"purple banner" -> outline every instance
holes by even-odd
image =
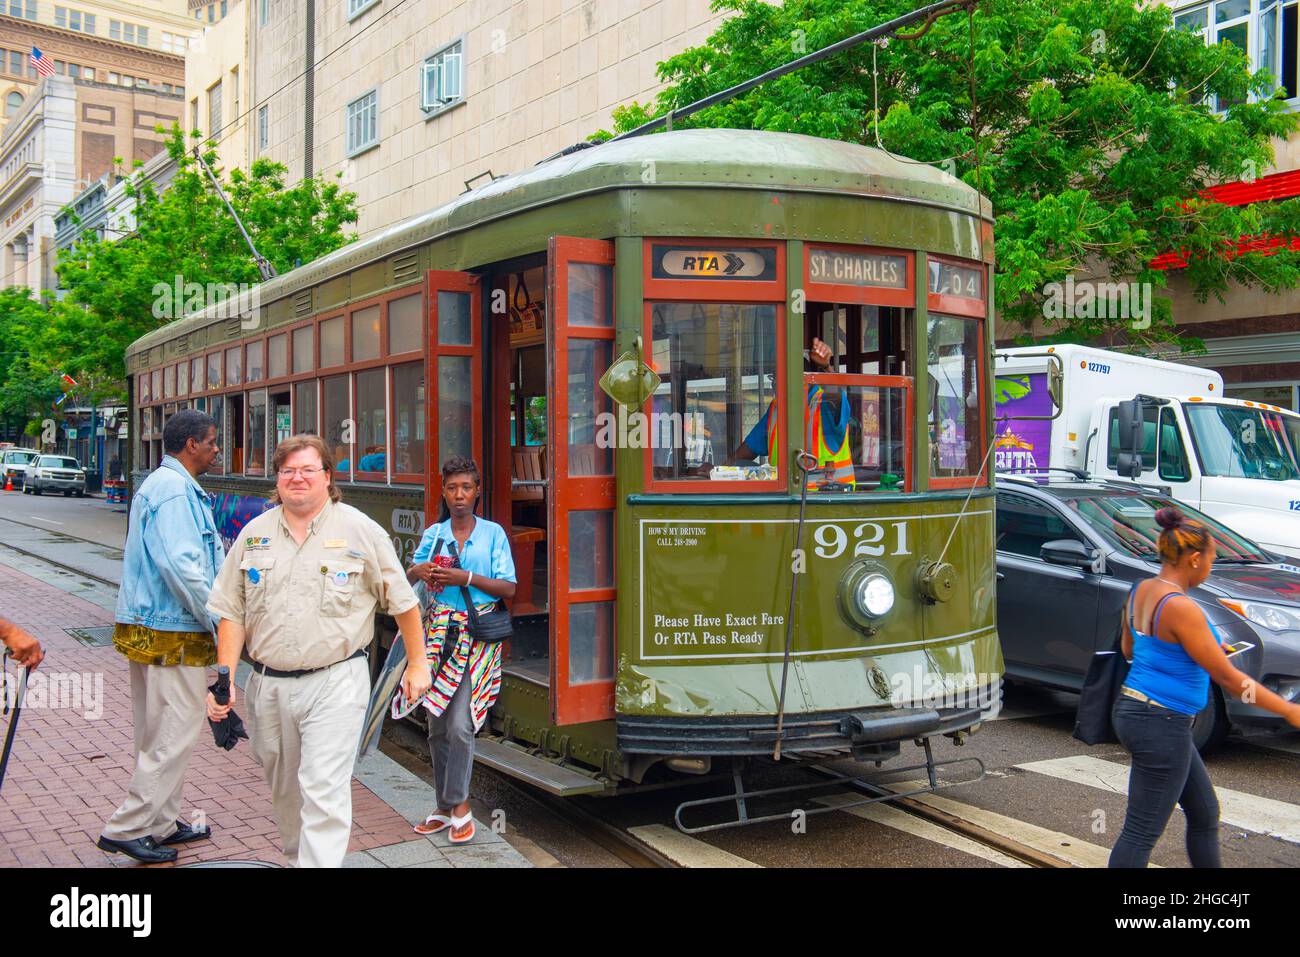
[[[1023,471],[1047,468],[1050,464],[1051,420],[1014,420],[1014,416],[1046,416],[1052,414],[1053,406],[1048,390],[1046,373],[999,375],[995,377],[995,469],[999,471]]]

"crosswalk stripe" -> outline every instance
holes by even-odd
[[[630,833],[665,857],[682,867],[693,868],[760,868],[760,865],[682,833],[676,829],[660,824],[655,824],[628,828]]]
[[[844,812],[963,852],[972,856],[1006,867],[1029,867],[1026,863],[925,819],[907,813],[897,808],[877,803],[844,808]],[[846,792],[839,792],[816,798],[816,802],[825,806],[836,807],[862,798],[858,795]]]
[[[1104,868],[1108,866],[1110,850],[1067,834],[954,800],[945,796],[931,793],[914,795],[913,800],[964,819],[1003,836],[1079,867]],[[890,782],[888,789],[900,793],[926,787],[925,780],[903,782]]]
[[[1254,832],[1270,835],[1292,843],[1300,843],[1300,807],[1294,804],[1217,786],[1215,790],[1219,800],[1221,821]],[[1076,755],[1018,765],[1023,769],[1121,794],[1127,794],[1129,771],[1128,766],[1083,755]]]

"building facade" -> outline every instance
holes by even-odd
[[[113,159],[122,158],[130,168],[134,159],[144,163],[165,152],[163,136],[156,127],[169,127],[181,119],[183,96],[150,87],[125,88],[89,80],[54,75],[43,80],[25,100],[0,137],[0,286],[26,285],[36,291],[55,289],[56,221],[67,204],[90,185],[103,179],[106,191],[115,172]]]
[[[170,94],[182,92],[184,81],[184,57],[191,35],[197,31],[193,19],[186,16],[184,0],[152,0],[148,3],[119,0],[69,0],[69,6],[45,0],[0,0],[0,93],[4,103],[0,125],[5,124],[38,83],[38,74],[29,57],[34,46],[52,61],[57,74],[127,90],[147,88]]]
[[[524,169],[612,124],[611,109],[634,100],[649,101],[661,87],[656,75],[657,63],[705,39],[724,19],[704,0],[245,0],[249,40],[250,110],[248,159],[265,156],[285,164],[294,180],[306,175],[337,177],[357,194],[362,236],[456,197],[473,179]]]
[[[200,130],[214,144],[221,168],[246,167],[250,162],[249,133],[253,111],[249,109],[247,57],[248,21],[242,0],[234,0],[227,13],[215,24],[204,27],[194,40],[186,60],[185,86],[187,130]]]

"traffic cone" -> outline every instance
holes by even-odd
[[[6,480],[4,488],[4,491],[8,492],[13,490],[12,478],[11,474],[6,474]]]

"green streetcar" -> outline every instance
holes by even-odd
[[[991,212],[988,202],[951,175],[868,148],[791,134],[687,129],[576,150],[489,184],[243,294],[143,337],[128,349],[134,482],[160,462],[162,423],[177,408],[200,407],[221,422],[222,470],[204,477],[228,538],[267,505],[267,465],[277,443],[296,431],[318,432],[334,451],[345,499],[388,529],[404,562],[439,507],[438,464],[452,454],[472,454],[484,471],[482,513],[510,529],[520,583],[501,693],[478,758],[561,794],[594,793],[744,766],[749,759],[843,752],[878,763],[919,739],[932,774],[931,736],[969,732],[996,702],[1003,664],[995,624],[991,363]],[[392,622],[379,621],[375,665],[392,639]]]

